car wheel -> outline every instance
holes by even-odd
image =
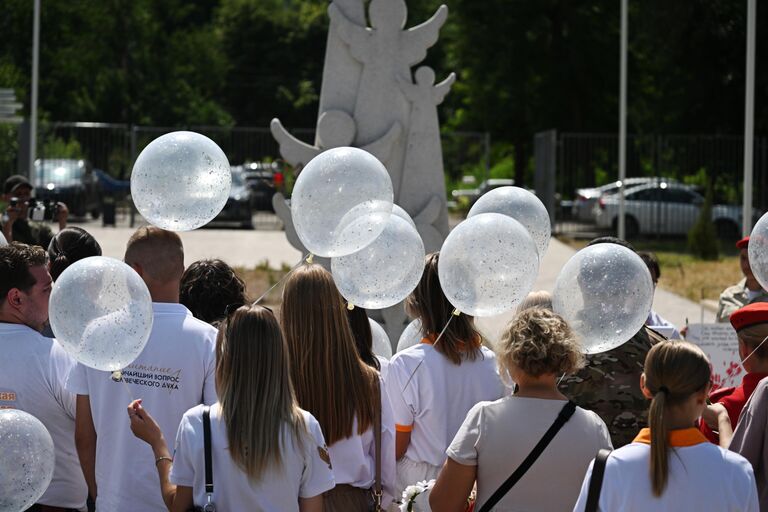
[[[635,238],[639,235],[640,231],[638,221],[633,217],[629,215],[625,215],[625,236],[627,240]],[[618,233],[618,216],[612,220],[612,228],[614,233]]]
[[[720,240],[731,242],[739,239],[739,233],[738,226],[732,221],[724,219],[719,219],[715,221],[715,227],[717,235]]]

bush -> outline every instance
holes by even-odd
[[[696,223],[690,231],[688,235],[688,250],[694,255],[705,260],[714,260],[718,259],[719,253],[719,245],[715,226],[712,220],[713,188],[710,181],[707,186],[707,190],[704,203],[701,208],[699,217]]]

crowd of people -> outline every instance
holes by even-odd
[[[708,357],[693,343],[667,339],[649,325],[612,351],[584,356],[572,328],[554,312],[547,292],[533,293],[522,303],[500,341],[491,348],[467,314],[455,315],[438,282],[439,252],[427,255],[422,279],[405,304],[409,316],[421,321],[423,340],[388,360],[373,354],[370,325],[364,309],[348,309],[329,272],[318,264],[303,264],[286,277],[278,315],[266,306],[250,303],[244,281],[222,260],[199,260],[185,268],[183,243],[177,234],[154,227],[140,227],[128,241],[123,260],[144,280],[152,298],[154,319],[150,337],[140,357],[116,375],[74,362],[58,345],[48,325],[48,303],[53,283],[74,261],[102,254],[98,242],[84,229],[63,226],[44,249],[39,243],[14,241],[0,250],[0,407],[25,410],[42,421],[55,441],[55,467],[52,482],[31,511],[186,511],[196,507],[226,511],[342,511],[397,510],[409,485],[436,478],[428,498],[433,511],[498,510],[709,510],[768,511],[768,378],[768,305],[750,288],[748,271],[742,294],[730,293],[731,303],[743,299],[727,316],[735,329],[746,375],[740,387],[712,391]],[[656,259],[645,258],[655,283],[660,274]],[[619,239],[604,238],[592,242],[631,245]]]

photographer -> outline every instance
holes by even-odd
[[[3,198],[8,205],[3,217],[2,232],[8,242],[15,241],[33,245],[38,245],[47,248],[54,234],[50,226],[46,223],[35,220],[29,221],[30,213],[29,203],[32,195],[33,187],[26,177],[19,175],[14,175],[5,180]],[[52,213],[43,216],[59,223],[59,231],[67,226],[68,208],[64,203],[57,202]]]

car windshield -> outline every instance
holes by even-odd
[[[232,186],[244,186],[245,182],[244,180],[244,176],[242,171],[232,171]]]
[[[35,163],[35,186],[42,186],[48,183],[63,183],[76,181],[80,180],[84,172],[84,165],[79,161],[75,160],[69,161],[63,160],[55,161],[39,161]]]

